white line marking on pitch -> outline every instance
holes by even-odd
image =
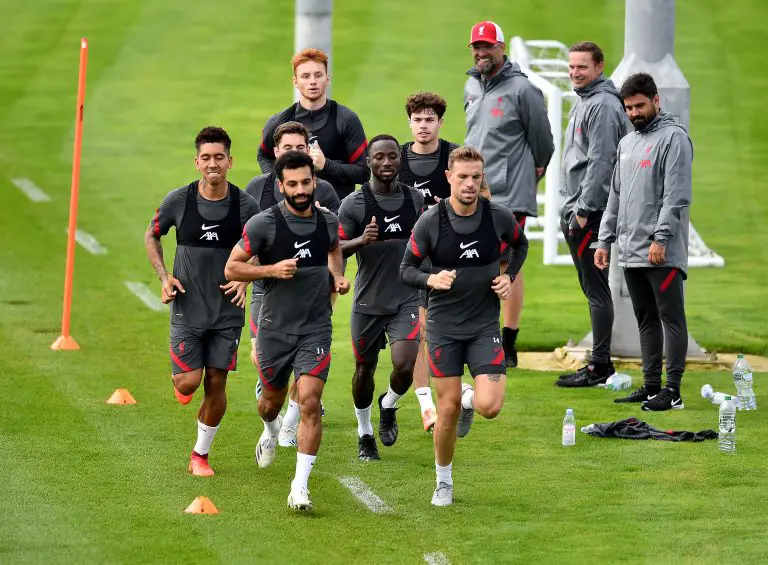
[[[51,197],[29,179],[27,178],[14,178],[10,181],[25,194],[28,198],[34,202],[46,202],[51,201]]]
[[[357,477],[351,476],[338,477],[339,482],[344,486],[351,491],[352,494],[374,513],[389,513],[394,510],[383,500],[372,491],[362,480]]]
[[[450,562],[446,556],[446,555],[441,552],[434,552],[430,553],[425,553],[423,556],[425,562],[430,565],[450,565]]]
[[[90,253],[96,255],[103,255],[107,254],[107,249],[100,244],[99,243],[94,236],[80,229],[76,229],[75,235],[76,241]],[[68,233],[68,228],[64,228],[65,233]]]
[[[162,312],[167,311],[167,306],[143,283],[125,281],[125,286],[145,304],[146,306],[155,311]]]

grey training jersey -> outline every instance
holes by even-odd
[[[267,181],[271,178],[276,179],[276,175],[270,174],[256,176],[249,182],[246,188],[246,192],[255,199],[258,204],[269,199],[271,205],[283,201],[284,197],[277,185],[277,179],[272,183],[271,192],[272,199],[263,198],[265,190],[271,190],[265,186]],[[337,193],[330,183],[321,179],[317,179],[317,184],[314,195],[314,200],[319,201],[321,206],[327,208],[335,214],[338,214],[340,203]],[[264,280],[253,281],[252,292],[254,296],[263,294],[264,290]],[[264,205],[264,210],[268,207]]]
[[[302,267],[301,262],[292,280],[264,279],[264,296],[258,322],[258,327],[293,335],[305,335],[331,328],[330,273],[327,265]],[[274,207],[260,213],[249,220],[245,227],[243,236],[238,245],[253,256],[273,252],[276,246],[277,220],[274,215],[275,211]],[[317,215],[306,218],[296,216],[287,209],[283,200],[276,207],[282,214],[290,231],[297,236],[311,236],[316,233]],[[321,211],[326,224],[328,239],[330,243],[326,253],[338,247],[338,219],[333,213]],[[302,245],[293,245],[301,251]]]
[[[180,281],[186,292],[179,292],[171,305],[171,323],[197,328],[216,329],[244,326],[244,310],[230,302],[232,295],[227,296],[218,286],[227,282],[224,276],[224,268],[232,250],[178,245],[176,249],[173,268],[174,276]],[[167,193],[150,224],[153,235],[158,238],[167,234],[172,226],[178,230],[184,217],[188,187],[184,186]],[[229,212],[229,197],[216,201],[206,200],[198,191],[197,198],[198,213],[204,218],[213,222],[223,220]],[[240,190],[240,213],[241,229],[249,219],[260,211],[256,201]]]
[[[428,154],[420,154],[413,151],[412,146],[408,148],[407,154],[408,166],[415,175],[422,177],[427,177],[433,173],[438,165],[441,157],[440,148],[435,152]],[[450,142],[449,149],[449,153],[460,146]]]
[[[354,284],[353,312],[375,315],[387,315],[396,313],[401,304],[418,298],[418,290],[401,283],[398,279],[399,269],[408,240],[410,229],[399,238],[373,242],[360,248],[356,253],[358,269]],[[366,226],[366,205],[363,190],[357,190],[343,200],[339,213],[339,238],[349,240],[361,236]],[[391,227],[400,219],[393,216],[403,207],[404,197],[401,189],[390,195],[381,194],[371,190],[378,206],[385,212],[392,211],[392,222],[385,221],[391,216],[376,217],[377,225]],[[420,191],[398,182],[398,186],[409,191],[413,202],[415,217],[419,217],[424,201]]]
[[[456,278],[451,289],[447,291],[429,289],[427,316],[427,331],[448,337],[463,339],[473,337],[490,328],[499,328],[500,300],[491,288],[492,282],[499,274],[501,250],[494,251],[495,260],[475,266],[471,265],[473,245],[484,239],[499,246],[502,241],[511,246],[513,253],[507,272],[513,276],[518,273],[527,255],[528,241],[510,209],[488,201],[494,231],[490,233],[480,229],[483,217],[482,206],[471,216],[458,216],[450,205],[446,206],[450,227],[457,237],[457,253],[464,249],[464,265],[456,268]],[[441,234],[439,206],[434,206],[424,213],[416,224],[401,267],[401,278],[408,284],[425,288],[428,275],[419,271],[418,266],[424,258],[431,257],[436,264],[438,259],[435,253],[445,232]],[[470,243],[463,239],[474,239]]]

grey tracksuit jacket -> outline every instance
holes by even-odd
[[[581,97],[571,110],[568,124],[565,134],[562,164],[563,176],[560,189],[562,200],[561,217],[566,224],[572,224],[576,215],[587,218],[590,212],[602,211],[606,208],[619,140],[632,130],[632,125],[625,113],[623,102],[612,81],[601,75],[588,86],[574,91]]]
[[[554,151],[554,146],[543,95],[527,78],[518,65],[505,58],[503,68],[488,81],[483,80],[479,72],[474,69],[468,71],[469,78],[465,86],[464,99],[467,133],[464,143],[479,150],[485,159],[485,174],[491,190],[492,200],[513,210],[537,217],[536,190],[537,182],[535,168],[547,166]]]
[[[619,142],[617,163],[613,173],[608,203],[599,230],[599,247],[608,249],[615,240],[618,246],[618,264],[622,267],[655,267],[647,260],[651,242],[655,241],[666,246],[665,263],[658,266],[678,268],[686,274],[688,262],[689,208],[692,198],[692,170],[693,146],[685,128],[674,120],[668,113],[659,113],[643,130],[631,132]]]

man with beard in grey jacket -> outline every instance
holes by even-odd
[[[630,131],[631,125],[624,111],[623,101],[613,83],[603,75],[604,55],[599,46],[590,42],[580,42],[569,49],[569,76],[580,101],[573,106],[565,135],[562,165],[564,173],[560,190],[563,203],[561,214],[561,227],[571,254],[582,290],[588,301],[592,328],[593,346],[589,362],[575,372],[562,375],[556,384],[561,387],[590,387],[605,382],[614,371],[610,356],[611,337],[614,315],[608,272],[595,267],[594,256],[600,224],[608,200],[611,178],[616,159],[616,150],[620,139]]]
[[[485,175],[490,188],[492,201],[508,208],[513,212],[519,224],[524,227],[526,216],[537,216],[536,188],[555,150],[543,95],[527,78],[518,65],[504,56],[505,42],[501,28],[493,21],[483,21],[472,27],[469,46],[472,50],[475,64],[467,73],[470,77],[465,85],[464,102],[467,129],[465,144],[480,151],[486,162]],[[523,302],[523,275],[521,271],[513,283],[511,296],[503,302],[504,327],[502,340],[508,366],[516,367],[517,363],[516,339]]]
[[[599,247],[595,254],[595,265],[602,270],[608,268],[610,244],[616,241],[618,266],[622,267],[639,327],[644,377],[643,386],[628,396],[614,402],[642,402],[642,410],[658,411],[684,408],[679,386],[685,369],[688,340],[682,281],[687,277],[688,254],[689,212],[692,196],[692,171],[693,147],[686,130],[667,113],[660,112],[658,91],[653,78],[646,73],[637,73],[627,78],[620,90],[626,112],[636,130],[620,140],[618,151],[618,161],[614,170],[608,202],[599,231]],[[666,350],[666,387],[661,389],[662,357],[663,346]]]

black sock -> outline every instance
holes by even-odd
[[[604,376],[609,376],[613,371],[613,366],[611,362],[605,363],[598,362],[594,362],[590,364],[593,368],[593,372],[599,375]]]
[[[504,327],[502,333],[502,343],[504,351],[506,355],[510,355],[511,352],[515,350],[516,339],[519,331],[519,329],[513,329]]]

